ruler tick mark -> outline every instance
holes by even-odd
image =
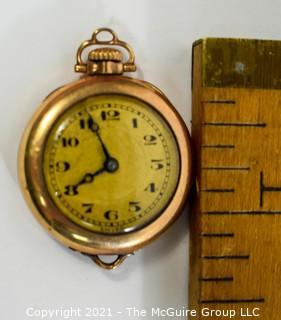
[[[226,104],[233,105],[237,102],[234,100],[205,100],[207,101],[202,101],[202,103],[207,104]]]
[[[220,171],[225,170],[229,170],[244,171],[249,171],[250,169],[250,167],[202,167],[202,170],[218,170],[216,171],[222,170]]]
[[[281,186],[265,186],[264,183],[264,178],[262,170],[260,173],[260,207],[264,206],[263,205],[263,201],[264,193],[267,192],[281,192]]]
[[[234,278],[232,277],[218,277],[208,278],[202,277],[204,278],[199,278],[199,281],[204,282],[233,282],[234,280]]]
[[[208,145],[207,143],[206,145],[202,145],[201,148],[219,148],[217,149],[221,148],[224,149],[222,148],[229,149],[227,148],[231,149],[234,149],[235,147],[235,145],[229,144],[212,144],[214,145],[210,144]]]
[[[244,122],[246,123],[240,122],[242,123],[238,123],[232,122],[234,123],[220,122],[203,122],[205,123],[201,123],[205,126],[217,126],[234,127],[266,127],[266,123],[250,123]]]
[[[265,299],[263,298],[250,298],[246,299],[218,299],[204,300],[200,300],[200,303],[211,304],[223,304],[240,303],[264,303],[265,301]]]
[[[222,193],[234,193],[235,191],[236,190],[232,188],[230,189],[223,189],[216,188],[212,189],[205,189],[199,190],[203,192]]]
[[[230,237],[234,237],[234,233],[202,233],[201,235],[202,237],[217,238]]]
[[[235,215],[281,215],[281,211],[275,210],[277,211],[272,210],[266,211],[258,210],[240,211],[236,210],[238,211],[233,210],[235,211],[206,211],[202,212],[203,214],[212,215],[230,215],[228,216]]]
[[[208,259],[212,260],[219,259],[223,259],[238,260],[242,259],[243,260],[247,260],[251,257],[248,255],[220,255],[222,256],[218,255],[210,255],[208,256],[203,256],[200,258],[204,259]]]

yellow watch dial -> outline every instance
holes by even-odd
[[[177,187],[180,171],[180,158],[177,143],[169,126],[163,117],[149,105],[139,100],[123,95],[106,94],[90,97],[72,106],[54,123],[46,141],[43,156],[43,170],[45,182],[49,193],[53,201],[63,214],[75,223],[87,229],[98,233],[111,234],[119,234],[141,228],[158,217],[170,202]]]

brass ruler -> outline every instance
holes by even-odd
[[[260,314],[259,318],[265,320],[281,319],[281,41],[276,41],[208,38],[194,43],[193,52],[193,96],[192,133],[195,153],[196,187],[195,203],[191,219],[191,241],[189,307],[198,310],[198,319],[226,319],[223,315],[200,315],[201,310],[235,310],[235,316],[231,319],[243,319],[247,316]]]

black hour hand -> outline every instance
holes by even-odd
[[[86,173],[82,179],[76,184],[77,187],[81,185],[91,183],[93,182],[95,177],[99,175],[105,171],[106,171],[105,168],[103,168],[93,173]]]

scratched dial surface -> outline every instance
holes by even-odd
[[[49,193],[54,203],[65,216],[83,228],[99,233],[110,234],[118,234],[128,232],[143,227],[158,217],[170,202],[177,187],[180,171],[180,160],[178,147],[172,131],[164,118],[149,105],[139,100],[127,96],[117,95],[101,95],[88,98],[72,106],[54,124],[46,141],[43,158],[44,178]]]

